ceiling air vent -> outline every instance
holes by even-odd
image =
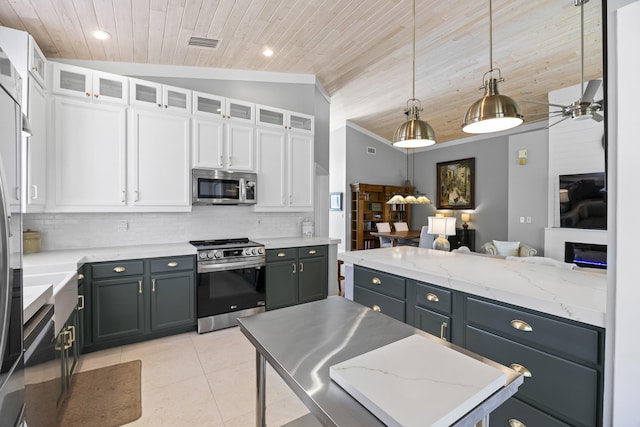
[[[376,148],[374,147],[367,147],[366,151],[368,155],[369,154],[372,155],[376,155]]]
[[[188,42],[188,46],[192,46],[210,48],[217,48],[219,41],[218,39],[191,36]]]

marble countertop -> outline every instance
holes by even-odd
[[[340,239],[328,237],[298,237],[267,238],[261,238],[251,239],[264,245],[266,249],[278,249],[290,247],[299,247],[321,245],[337,244],[340,243]]]
[[[53,297],[53,286],[49,284],[47,285],[43,285],[25,286],[23,290],[23,322],[25,323],[45,304]]]
[[[337,258],[346,262],[425,282],[565,318],[600,327],[605,327],[606,309],[606,294],[607,276],[603,270],[581,269],[570,270],[542,265],[537,265],[459,253],[446,252],[407,246],[386,248],[339,253]]]

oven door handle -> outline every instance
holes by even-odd
[[[250,262],[234,263],[224,263],[216,264],[198,263],[197,273],[201,273],[216,272],[222,271],[235,270],[246,268],[257,268],[264,267],[265,263],[264,259],[261,259]]]

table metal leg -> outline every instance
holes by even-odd
[[[256,410],[256,427],[266,427],[266,417],[265,419],[266,407],[265,403],[266,393],[265,381],[266,373],[265,369],[266,365],[264,356],[260,352],[256,351],[256,375],[257,387]]]

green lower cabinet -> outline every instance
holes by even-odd
[[[189,273],[173,273],[169,274],[159,274],[151,277],[151,330],[155,331],[193,324],[195,318],[194,279],[193,274]]]
[[[92,283],[92,295],[93,305],[92,309],[93,343],[113,340],[145,334],[143,275],[120,279],[97,280]]]
[[[327,297],[328,278],[327,271],[327,246],[311,246],[313,247],[291,248],[267,250],[266,270],[266,309],[271,310],[321,299]]]
[[[551,416],[521,401],[513,396],[490,414],[489,424],[492,426],[517,427],[537,426],[550,427],[569,427],[570,425],[562,422]]]
[[[447,341],[451,341],[451,318],[447,316],[428,310],[418,307],[414,307],[414,326],[430,334],[445,340]]]

